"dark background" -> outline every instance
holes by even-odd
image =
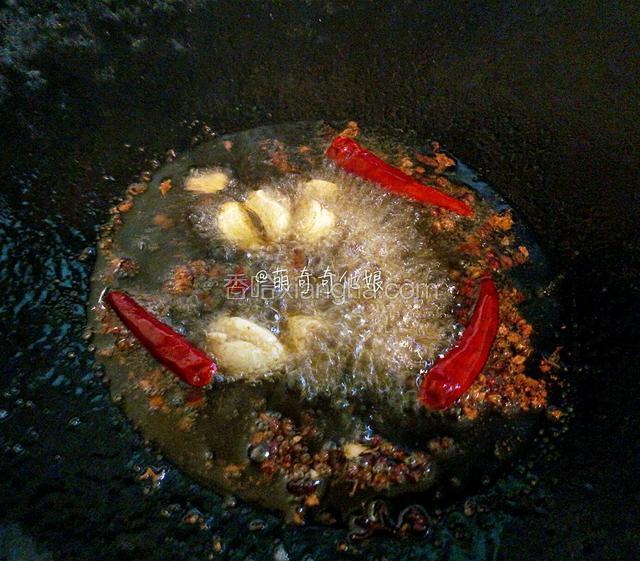
[[[0,10],[0,324],[2,328],[0,425],[0,559],[34,558],[18,551],[34,541],[52,559],[207,559],[209,555],[241,559],[325,558],[448,559],[636,559],[640,550],[640,463],[638,325],[640,319],[638,242],[640,114],[639,64],[640,12],[633,2],[395,2],[34,2],[10,3]],[[435,138],[492,183],[523,213],[565,280],[560,293],[566,305],[565,358],[573,381],[575,410],[566,436],[545,448],[543,464],[533,456],[472,499],[486,511],[464,516],[460,504],[434,516],[440,524],[427,539],[341,546],[347,534],[341,530],[282,528],[273,516],[231,503],[193,485],[143,443],[108,399],[81,334],[96,230],[125,186],[169,148],[186,149],[191,139],[284,121],[349,118],[399,135],[414,134],[423,142]],[[159,490],[136,480],[139,470],[150,464],[168,471]],[[183,523],[181,519],[193,507],[203,514],[204,529]],[[265,529],[248,532],[248,523],[260,517]]]

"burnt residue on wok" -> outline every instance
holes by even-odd
[[[630,558],[638,537],[621,530],[638,516],[631,503],[637,460],[629,443],[637,433],[638,382],[633,353],[637,332],[637,262],[633,185],[636,180],[638,132],[632,93],[638,75],[628,63],[635,18],[620,6],[523,6],[504,12],[391,3],[381,5],[374,18],[365,4],[342,7],[320,1],[299,7],[226,2],[207,7],[185,3],[130,9],[78,4],[49,9],[27,4],[4,9],[3,55],[1,260],[3,359],[0,405],[2,513],[56,558],[194,558],[221,555],[231,558],[329,558],[344,556],[403,558],[438,556],[518,558]],[[184,150],[189,140],[275,122],[350,116],[421,141],[432,135],[477,170],[520,208],[566,280],[560,294],[569,309],[562,342],[577,383],[571,439],[544,434],[509,475],[491,482],[467,502],[433,507],[429,538],[353,543],[344,529],[284,529],[276,519],[195,486],[145,444],[110,403],[83,333],[96,230],[126,186],[170,149]],[[373,521],[387,517],[373,510]]]

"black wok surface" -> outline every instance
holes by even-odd
[[[50,559],[349,559],[635,559],[640,548],[640,464],[638,322],[640,316],[638,227],[640,130],[637,65],[640,15],[632,3],[564,2],[490,3],[355,2],[92,2],[26,2],[1,8],[0,93],[0,323],[2,327],[0,398],[0,559],[35,559],[37,554]],[[420,140],[436,139],[493,184],[522,212],[564,278],[560,294],[568,309],[562,339],[573,385],[574,415],[563,438],[541,435],[525,459],[474,495],[472,502],[429,509],[437,524],[427,538],[350,544],[344,529],[282,527],[276,518],[194,485],[143,442],[108,398],[83,335],[88,284],[97,229],[126,185],[170,148],[185,149],[192,138],[285,121],[347,118]],[[138,479],[141,470],[150,465],[167,472],[158,489]],[[195,508],[202,514],[202,524],[186,524],[183,518]]]

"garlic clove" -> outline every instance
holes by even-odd
[[[312,242],[316,241],[332,232],[335,221],[335,215],[327,209],[316,199],[309,199],[301,202],[296,212],[296,233],[300,239],[308,242]]]
[[[225,371],[232,374],[264,374],[282,368],[286,353],[284,348],[275,335],[265,328],[251,321],[240,317],[224,316],[214,321],[210,326],[210,330],[206,333],[207,347],[213,354]]]
[[[184,185],[186,190],[205,194],[218,192],[224,190],[230,182],[230,178],[224,171],[212,169],[213,170],[194,170],[186,179]]]
[[[277,337],[272,332],[252,321],[241,317],[233,316],[222,316],[214,321],[210,326],[211,331],[225,333],[229,339],[236,339],[248,341],[256,345],[264,348],[268,348],[279,344]]]
[[[232,201],[223,204],[219,209],[217,219],[218,227],[225,238],[238,246],[242,249],[256,249],[262,246],[263,244],[260,234],[257,228],[253,223],[250,216],[241,203]]]
[[[293,315],[288,317],[287,322],[287,337],[290,345],[296,352],[302,352],[309,349],[313,342],[326,333],[327,327],[324,321],[313,316],[301,315]]]
[[[337,197],[338,185],[329,181],[318,179],[311,179],[303,184],[302,189],[303,197],[314,198],[320,201],[333,202]]]
[[[277,197],[264,190],[255,190],[246,199],[245,206],[258,216],[264,228],[265,234],[269,241],[279,241],[287,234],[291,220],[288,201],[285,197]]]
[[[282,366],[282,362],[279,356],[272,352],[267,351],[249,342],[237,340],[233,341],[221,341],[208,335],[207,340],[208,344],[207,347],[215,357],[223,373],[234,375],[249,375],[254,377],[258,375],[265,375],[272,371],[277,369]]]

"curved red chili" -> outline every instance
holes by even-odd
[[[148,351],[152,356],[186,383],[198,387],[204,386],[210,383],[212,376],[217,370],[217,366],[207,354],[190,343],[167,325],[156,318],[126,294],[116,291],[110,291],[107,296],[107,301],[125,325]]]
[[[480,280],[479,294],[472,317],[458,343],[441,359],[437,361],[427,373],[418,391],[418,398],[423,404],[432,409],[443,409],[448,407],[468,389],[480,373],[485,365],[497,333],[499,322],[499,297],[492,279],[487,276]]]
[[[418,182],[400,170],[388,164],[350,138],[338,136],[333,140],[326,153],[327,157],[335,162],[345,170],[362,178],[379,184],[394,193],[408,197],[419,202],[444,208],[463,216],[473,216],[473,209],[463,201],[450,196],[433,187]]]

